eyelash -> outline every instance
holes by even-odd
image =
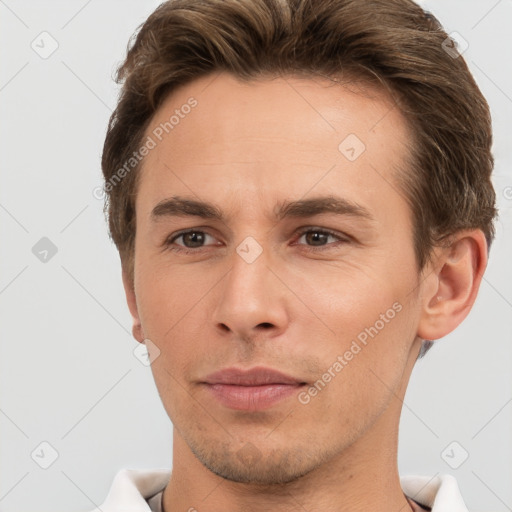
[[[297,233],[298,239],[302,238],[303,235],[312,232],[331,236],[337,238],[337,242],[319,246],[310,246],[303,244],[298,245],[304,245],[308,251],[312,251],[317,252],[332,249],[334,243],[336,248],[340,244],[344,244],[350,242],[352,238],[347,235],[342,235],[330,230],[323,228],[308,227],[303,229]],[[185,235],[191,233],[199,233],[211,236],[205,231],[197,229],[190,229],[178,233],[167,239],[164,243],[166,248],[175,252],[186,254],[198,253],[208,246],[203,246],[196,248],[187,248],[183,246],[173,246],[173,244],[176,240]]]

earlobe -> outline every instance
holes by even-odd
[[[128,274],[124,268],[122,272],[122,277],[127,303],[133,320],[132,327],[132,334],[135,339],[139,342],[144,342],[145,338],[144,332],[141,323],[139,315],[138,310],[133,282],[128,275]]]
[[[481,230],[462,231],[453,236],[450,246],[438,252],[432,266],[435,270],[427,277],[425,289],[430,290],[423,296],[422,313],[418,329],[418,336],[426,340],[433,340],[438,339],[450,333],[465,319],[474,304],[485,268],[487,264],[487,246],[484,234]]]

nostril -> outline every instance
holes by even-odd
[[[265,322],[260,324],[259,323],[258,327],[268,328],[272,328],[274,326],[271,323]]]

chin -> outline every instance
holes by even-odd
[[[191,447],[193,453],[202,464],[213,473],[229,481],[240,483],[266,486],[287,484],[299,479],[315,469],[320,464],[320,460],[315,461],[315,457],[310,454],[306,455],[302,449],[296,448],[273,450],[268,453],[261,451],[249,441],[240,450],[233,450],[231,444],[217,445],[215,449],[204,447],[197,449]]]

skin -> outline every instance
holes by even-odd
[[[449,247],[435,249],[430,263],[420,272],[415,259],[411,210],[395,180],[411,139],[406,121],[385,92],[358,84],[332,86],[329,81],[294,76],[243,83],[225,73],[207,76],[181,87],[166,99],[150,123],[146,136],[192,96],[199,102],[144,158],[136,201],[136,229],[134,279],[123,272],[127,301],[133,317],[133,335],[140,342],[147,338],[161,351],[151,366],[161,400],[174,426],[172,475],[163,495],[165,512],[195,509],[199,511],[396,511],[410,509],[400,486],[397,465],[398,427],[403,397],[423,339],[437,339],[449,333],[465,318],[475,299],[487,259],[485,240],[481,230],[458,232]],[[200,383],[209,374],[222,368],[268,366],[313,385],[349,349],[353,341],[397,302],[402,308],[306,405],[295,394],[264,411],[234,411],[217,402]],[[339,196],[366,209],[373,219],[328,213],[276,220],[274,211],[282,202],[326,196]],[[175,196],[214,203],[224,215],[223,221],[192,216],[151,215],[156,205]],[[355,134],[367,148],[356,160],[350,162],[337,147],[350,134]],[[263,252],[250,264],[235,251],[247,236],[256,240]],[[204,234],[197,239],[173,238],[181,230],[192,228]],[[332,230],[337,236],[322,236],[317,229]]]

